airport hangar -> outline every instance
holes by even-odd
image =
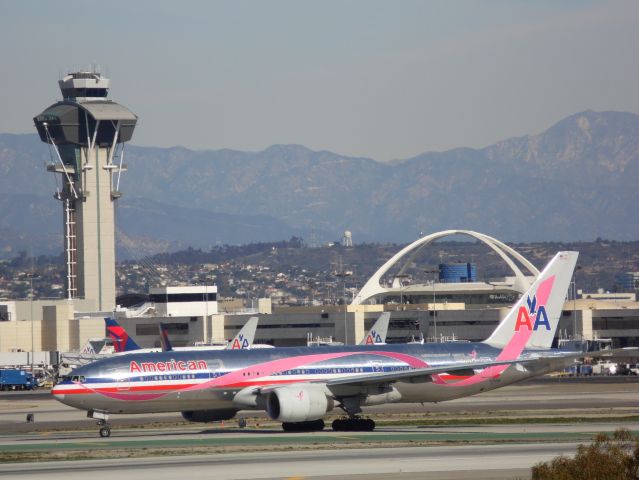
[[[158,346],[157,324],[161,321],[169,324],[169,333],[176,346],[232,338],[251,314],[260,318],[256,341],[281,346],[306,344],[308,335],[350,343],[357,343],[381,311],[392,311],[388,341],[407,341],[417,336],[479,340],[486,338],[504,316],[509,306],[527,287],[539,270],[522,256],[498,240],[476,232],[453,230],[428,235],[405,247],[379,269],[355,297],[351,305],[312,307],[272,307],[269,299],[260,299],[257,310],[252,311],[218,300],[216,286],[164,286],[151,290],[148,303],[134,308],[121,308],[116,305],[115,282],[115,240],[114,205],[121,196],[120,178],[126,167],[123,147],[132,137],[138,117],[125,107],[108,99],[110,80],[91,70],[69,73],[58,82],[63,97],[33,119],[41,139],[50,147],[52,161],[46,168],[60,179],[54,197],[62,203],[63,246],[66,269],[65,298],[52,300],[35,299],[0,301],[0,352],[64,352],[78,350],[90,339],[104,337],[104,316],[115,315],[142,347]],[[405,270],[416,254],[435,240],[454,234],[467,235],[484,243],[506,262],[515,275],[498,282],[483,282],[407,284]],[[567,335],[580,335],[584,338],[609,337],[619,346],[639,344],[639,307],[632,297],[622,301],[573,300],[566,305],[559,329]],[[402,266],[392,278],[385,278],[396,264]],[[520,271],[515,260],[529,270],[526,276]]]

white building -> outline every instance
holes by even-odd
[[[150,289],[150,301],[155,304],[156,315],[170,317],[207,317],[218,313],[217,294],[217,286],[164,286]]]

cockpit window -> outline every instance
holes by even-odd
[[[71,377],[71,381],[74,382],[85,383],[85,377],[83,376],[77,376],[77,375]]]

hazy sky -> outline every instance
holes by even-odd
[[[587,109],[639,112],[639,1],[484,0],[480,1],[190,1],[0,1],[0,133],[35,133],[31,118],[60,97],[57,81],[64,71],[96,63],[112,78],[111,98],[131,108],[140,118],[132,143],[151,146],[183,145],[189,148],[259,150],[276,143],[299,143],[314,149],[385,160],[410,157],[422,152],[464,146],[481,147],[511,136],[538,133],[565,116]]]

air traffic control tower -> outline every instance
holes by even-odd
[[[54,197],[63,202],[64,249],[66,268],[66,296],[70,299],[85,299],[84,306],[92,310],[109,311],[115,309],[115,244],[114,203],[121,195],[119,191],[120,174],[127,168],[123,163],[123,144],[131,139],[138,117],[122,105],[107,99],[110,81],[99,73],[82,71],[68,74],[59,83],[63,99],[47,108],[33,119],[42,142],[48,143],[53,151],[53,161],[46,169],[59,176],[57,180],[58,188]]]

